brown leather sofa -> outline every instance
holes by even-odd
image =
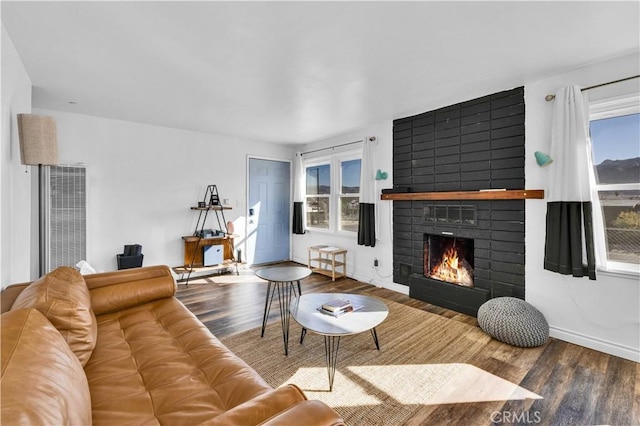
[[[227,348],[175,297],[176,284],[167,266],[154,266],[83,276],[72,268],[58,268],[35,282],[9,286],[2,292],[1,341],[1,425],[41,424],[52,425],[256,425],[340,425],[344,422],[335,411],[321,402],[307,400],[301,389],[291,385],[273,389],[250,367]]]

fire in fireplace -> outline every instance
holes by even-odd
[[[425,234],[424,239],[424,275],[430,278],[455,284],[467,287],[473,287],[473,267],[474,248],[473,239],[441,235]]]

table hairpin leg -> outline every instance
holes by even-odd
[[[261,337],[264,337],[266,326],[274,295],[277,290],[280,309],[280,316],[284,343],[285,355],[288,355],[288,342],[290,321],[289,306],[292,296],[301,295],[301,283],[299,279],[295,281],[283,282],[274,282],[268,281],[266,298],[261,331]]]
[[[274,285],[269,281],[267,285],[267,291],[266,295],[264,312],[261,333],[261,337],[264,337],[264,334],[268,317],[271,307],[273,296],[275,293],[275,289]]]
[[[375,327],[371,329],[371,333],[375,343],[377,350],[380,350],[379,341],[377,335],[376,329]]]
[[[325,356],[327,365],[327,369],[329,382],[329,391],[332,391],[333,385],[336,369],[338,353],[339,346],[340,340],[340,336],[328,336],[324,335],[325,351]]]
[[[302,344],[307,331],[306,328],[302,328],[300,340],[300,344]],[[298,291],[298,295],[300,296],[302,295],[300,279],[297,282]]]
[[[325,350],[325,356],[327,365],[327,369],[329,381],[329,390],[332,391],[336,369],[339,348],[340,336],[324,336]],[[377,335],[376,329],[375,327],[370,330],[376,346],[377,350],[380,350],[379,341]],[[306,329],[303,328],[301,338],[301,344],[306,333]]]
[[[285,355],[288,355],[288,342],[290,323],[290,317],[289,306],[291,302],[292,294],[296,295],[296,288],[293,282],[284,282],[282,283],[277,283],[278,296],[280,307],[280,313],[283,336]],[[281,292],[282,285],[284,287]]]

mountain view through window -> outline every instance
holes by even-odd
[[[598,194],[602,208],[606,238],[608,260],[619,262],[640,264],[640,113],[619,116],[590,121],[590,131]]]

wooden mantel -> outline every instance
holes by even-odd
[[[523,189],[521,190],[490,190],[468,191],[442,192],[421,192],[399,193],[385,193],[381,194],[381,200],[394,200],[398,201],[425,200],[507,200],[530,199],[544,199],[544,190],[540,189],[529,190]]]

